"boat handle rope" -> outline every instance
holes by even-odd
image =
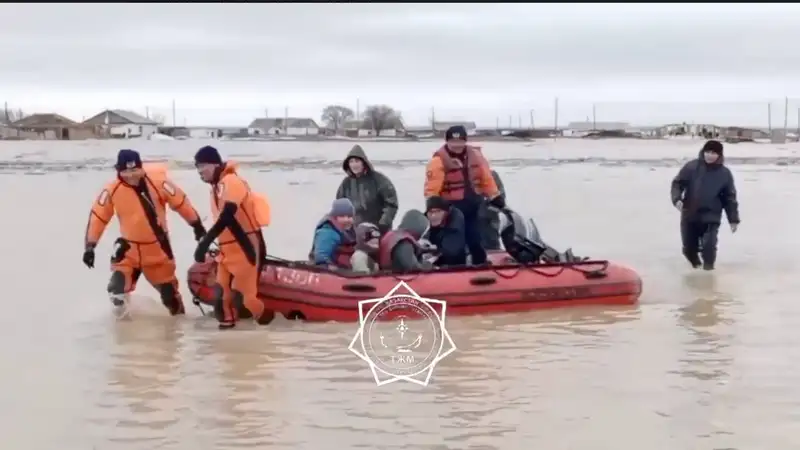
[[[553,278],[562,274],[567,268],[583,274],[586,277],[605,272],[609,265],[609,261],[603,261],[592,264],[601,264],[602,268],[591,270],[582,268],[581,266],[586,265],[586,262],[568,263],[560,265],[558,270],[552,273],[545,271],[541,268],[534,265],[530,266],[522,265],[515,268],[513,273],[509,275],[506,275],[500,272],[502,271],[511,269],[492,269],[493,272],[500,277],[506,279],[513,279],[520,273],[523,268],[548,278]]]

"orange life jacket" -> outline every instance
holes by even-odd
[[[392,252],[398,244],[404,241],[408,241],[412,243],[417,251],[419,250],[417,240],[412,234],[404,230],[398,229],[387,232],[380,240],[378,254],[378,263],[381,270],[392,270]]]
[[[452,157],[447,151],[445,146],[442,146],[434,155],[442,160],[445,172],[445,179],[440,196],[446,200],[455,201],[464,199],[466,192],[468,183],[476,194],[480,195],[484,194],[485,189],[484,182],[484,172],[487,168],[487,164],[478,147],[469,146],[465,149],[466,155],[466,168],[460,160]]]
[[[326,216],[319,222],[315,228],[315,231],[328,224],[342,236],[342,239],[334,254],[333,260],[336,266],[347,269],[351,268],[351,258],[356,250],[356,244],[355,233],[352,229],[346,232],[339,229],[331,219]],[[308,256],[310,261],[314,262],[314,247],[313,244]]]

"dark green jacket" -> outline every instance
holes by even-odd
[[[355,224],[367,222],[377,225],[384,233],[392,228],[394,218],[398,210],[398,200],[395,188],[392,182],[382,173],[375,171],[364,151],[359,145],[355,145],[344,160],[342,167],[347,175],[341,183],[337,191],[336,198],[347,198],[354,204],[356,211]],[[349,158],[360,158],[364,162],[365,172],[358,176],[351,173],[348,166]]]

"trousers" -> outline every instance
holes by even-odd
[[[686,219],[682,219],[680,227],[681,231],[682,249],[684,257],[694,266],[698,266],[702,264],[713,267],[716,261],[717,255],[718,235],[720,224],[716,223],[708,223]]]

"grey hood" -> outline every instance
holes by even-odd
[[[365,173],[370,173],[375,171],[365,152],[361,146],[356,144],[352,148],[343,161],[342,166],[343,169],[348,176],[355,176],[350,170],[348,166],[348,161],[352,158],[357,158],[361,159],[364,163],[366,169]]]

